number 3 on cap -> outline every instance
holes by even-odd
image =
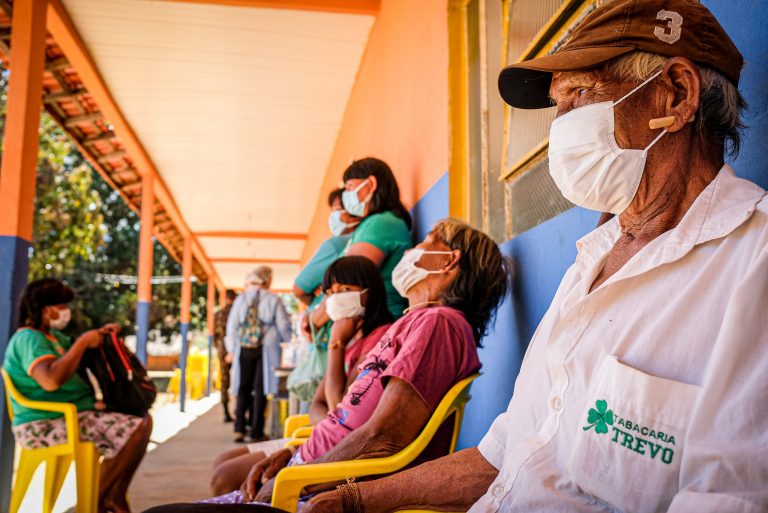
[[[683,21],[683,17],[678,13],[674,11],[660,10],[657,15],[657,20],[668,21],[666,28],[658,26],[654,28],[654,35],[660,40],[667,43],[672,44],[678,41],[681,35],[681,28]]]

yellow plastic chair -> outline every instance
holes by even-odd
[[[413,461],[427,446],[443,423],[454,413],[453,430],[449,453],[452,453],[455,449],[463,418],[464,409],[471,397],[469,393],[472,381],[477,378],[477,374],[458,382],[448,391],[417,438],[401,451],[388,457],[339,462],[299,465],[284,468],[276,476],[271,506],[295,513],[301,492],[306,486],[323,483],[346,481],[351,478],[392,473],[402,469]]]
[[[286,418],[283,428],[283,433],[286,438],[294,436],[294,432],[298,429],[310,426],[310,419],[308,414],[299,414],[295,415],[292,415]]]
[[[79,439],[78,419],[76,405],[69,403],[34,401],[26,398],[19,393],[5,369],[0,369],[4,381],[9,415],[12,421],[14,416],[11,401],[25,407],[38,410],[63,413],[65,419],[67,438],[66,443],[45,448],[29,449],[21,448],[19,463],[11,494],[10,513],[17,513],[37,467],[45,462],[45,475],[43,495],[43,513],[51,513],[68,471],[70,465],[74,460],[76,475],[77,497],[76,513],[97,513],[98,499],[100,455],[93,442],[84,442]]]

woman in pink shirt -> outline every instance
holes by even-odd
[[[339,258],[329,266],[324,275],[322,288],[328,298],[326,312],[334,320],[328,352],[328,365],[325,375],[319,384],[309,410],[310,420],[313,426],[324,420],[329,412],[341,401],[347,389],[355,380],[359,365],[394,320],[387,308],[385,288],[378,267],[368,258],[357,256]],[[285,446],[287,439],[277,439],[252,444],[220,454],[214,461],[211,485],[214,495],[223,495],[238,489],[252,467],[271,454]]]
[[[239,512],[238,503],[270,503],[275,474],[287,465],[383,457],[399,452],[418,436],[442,398],[454,383],[477,372],[481,365],[476,351],[495,311],[508,290],[507,265],[498,247],[490,237],[459,221],[448,219],[437,223],[423,241],[405,255],[392,272],[393,285],[409,302],[404,316],[390,326],[359,367],[359,373],[339,404],[331,408],[326,418],[316,425],[310,438],[299,449],[287,448],[277,451],[254,466],[238,491],[224,497],[211,499],[205,504],[179,504],[154,507],[146,513],[211,513],[221,511]],[[416,463],[446,454],[449,444],[450,426],[444,425]],[[248,512],[275,511],[265,505],[249,507]]]

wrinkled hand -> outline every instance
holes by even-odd
[[[99,347],[102,343],[103,339],[100,330],[94,329],[88,331],[84,333],[78,338],[76,342],[84,345],[88,348],[94,348]]]
[[[265,482],[264,482],[261,488],[257,494],[254,500],[256,502],[271,503],[275,481],[276,479],[272,478]]]
[[[340,341],[346,345],[351,341],[354,336],[360,329],[363,323],[363,317],[353,317],[349,318],[344,318],[334,321],[331,330],[331,341]]]
[[[292,456],[292,452],[288,449],[281,449],[258,463],[252,467],[246,479],[242,484],[240,490],[243,497],[247,502],[253,502],[256,498],[257,494],[262,486],[276,475],[281,469],[285,467]],[[271,499],[271,488],[269,494]]]
[[[334,490],[328,492],[319,494],[314,497],[306,504],[302,510],[302,513],[334,513],[342,511],[342,504],[341,495],[338,491]]]

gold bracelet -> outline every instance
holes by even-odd
[[[364,513],[364,506],[358,486],[353,479],[348,479],[348,483],[337,486],[337,490],[340,492],[342,501],[342,513]]]

